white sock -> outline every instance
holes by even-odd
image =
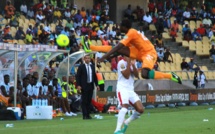
[[[131,116],[127,119],[126,119],[124,123],[127,125],[132,121],[138,119],[140,115],[140,113],[136,111],[134,111]]]
[[[128,110],[127,109],[127,108],[122,107],[118,114],[117,124],[115,132],[121,130],[121,127],[124,121],[125,117],[126,114]]]

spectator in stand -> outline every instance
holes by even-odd
[[[161,48],[157,54],[158,56],[158,60],[157,58],[158,62],[159,62],[163,61],[164,55],[164,53],[162,49]]]
[[[166,62],[172,62],[173,64],[173,58],[169,48],[167,48],[164,54],[164,56],[163,61]],[[169,57],[171,57],[171,60],[169,60]]]
[[[210,39],[211,44],[214,45],[215,45],[215,32],[213,32],[213,34]]]
[[[87,17],[86,16],[86,11],[84,7],[82,7],[80,13],[80,14],[82,17],[83,18]]]
[[[45,18],[42,14],[42,9],[39,9],[39,11],[37,15],[36,16],[36,22],[39,23],[43,23],[45,19]]]
[[[211,14],[210,18],[212,22],[212,24],[215,24],[215,14]]]
[[[62,21],[60,20],[59,19],[58,24],[57,26],[56,24],[55,31],[57,35],[61,33],[61,32],[64,28],[62,24]]]
[[[52,46],[56,45],[54,39],[55,38],[50,38],[49,41],[48,45]]]
[[[55,23],[57,20],[61,20],[62,16],[61,12],[57,6],[53,14],[54,20]]]
[[[28,10],[27,15],[28,20],[29,19],[33,19],[34,17],[34,12],[32,7]]]
[[[52,23],[53,19],[53,10],[52,10],[50,5],[47,5],[45,9],[43,10],[43,14],[44,14],[46,19],[48,23]]]
[[[75,29],[75,32],[77,36],[81,36],[81,29],[78,25]]]
[[[171,28],[170,35],[171,38],[172,36],[172,40],[175,41],[176,36],[177,38],[177,32],[173,29],[175,28]]]
[[[164,47],[163,40],[162,39],[162,35],[159,35],[156,39],[156,45],[159,47]]]
[[[67,27],[70,29],[73,28],[73,21],[71,20],[72,21],[67,21],[66,26]]]
[[[96,30],[95,32],[95,28],[94,26],[90,32],[90,39],[93,40],[97,40],[98,38]]]
[[[104,4],[102,6],[102,10],[105,11],[105,15],[109,15],[109,3],[108,5],[107,0],[104,0]]]
[[[173,28],[175,32],[178,32],[179,28],[179,24],[178,24],[176,19],[174,19],[174,22],[171,26],[171,30]]]
[[[148,2],[149,14],[154,14],[155,12],[155,7],[156,9],[155,4],[152,0],[150,0],[149,4]]]
[[[188,63],[189,67],[189,70],[192,71],[199,70],[200,69],[198,65],[194,62],[193,58],[190,58],[190,62]],[[195,67],[194,68],[194,66],[195,66]]]
[[[85,17],[81,19],[81,24],[83,25],[84,24],[88,25],[89,23],[88,18],[87,20],[87,16],[85,16]]]
[[[192,37],[194,41],[201,40],[202,40],[202,38],[200,34],[198,33],[196,28],[195,27],[193,34],[192,32]]]
[[[158,33],[158,35],[161,35],[164,31],[164,20],[161,18],[160,17],[155,25]]]
[[[88,35],[89,34],[89,30],[86,24],[83,24],[81,28],[81,34],[84,35]]]
[[[61,31],[61,34],[63,34],[69,37],[69,28],[67,27],[65,27],[64,30]]]
[[[48,31],[42,30],[42,32],[39,36],[39,43],[43,44],[47,44],[49,39],[50,32]]]
[[[175,16],[175,18],[178,12],[176,11],[178,11],[176,7],[174,6],[172,9],[172,13],[171,11],[172,16]]]
[[[115,46],[118,44],[115,42],[114,41],[112,37],[111,36],[109,44],[114,47]]]
[[[40,25],[38,30],[37,33],[38,38],[40,34],[42,34],[43,29],[43,25]]]
[[[197,31],[201,36],[205,36],[206,34],[206,30],[203,25],[204,24],[200,24],[200,26],[197,30]]]
[[[186,7],[186,12],[185,10],[183,14],[184,20],[190,20],[191,14],[188,7],[187,9]]]
[[[20,10],[25,16],[27,13],[27,6],[25,1],[21,4],[20,9]]]
[[[186,22],[185,25],[182,30],[183,34],[184,36],[188,30],[190,30],[189,26]]]
[[[23,27],[19,27],[16,33],[15,38],[16,40],[23,39],[25,38],[25,34],[23,30]]]
[[[157,15],[156,17],[153,13],[152,18],[152,23],[155,24],[156,24],[158,20]]]
[[[71,13],[69,9],[69,7],[67,7],[64,13],[64,16],[67,21],[70,21],[71,19]]]
[[[112,37],[114,39],[116,39],[116,27],[114,26],[113,26],[111,31],[110,29],[109,36]]]
[[[5,17],[6,19],[10,19],[14,16],[15,12],[15,8],[14,7],[9,0],[8,2],[7,0],[7,3],[4,9],[5,11]]]
[[[129,20],[133,20],[132,12],[130,3],[127,8],[124,12],[124,17],[128,18]]]
[[[28,31],[26,34],[25,39],[25,43],[28,44],[35,44],[35,40],[34,42],[32,32]]]
[[[209,51],[210,52],[210,56],[214,59],[213,60],[215,64],[215,46],[213,44],[212,47]]]
[[[209,39],[213,36],[213,32],[211,28],[209,31],[206,31],[206,35]]]
[[[188,29],[184,35],[184,40],[189,41],[193,39],[192,36],[190,28],[189,31]]]
[[[111,69],[113,72],[117,72],[117,60],[116,59],[118,58],[112,58],[111,61]]]
[[[102,25],[97,32],[97,36],[99,37],[104,35],[105,34],[103,30],[103,29]]]
[[[157,5],[156,3],[157,8],[157,12],[163,12],[164,10],[164,6],[162,1],[160,0],[158,0]]]
[[[77,14],[78,10],[77,9],[77,5],[74,5],[72,11],[71,12],[71,16],[72,18]]]
[[[187,62],[186,63],[185,58],[183,58],[182,61],[181,66],[181,70],[186,71],[190,70],[189,69],[189,66]]]
[[[39,9],[41,8],[42,10],[43,6],[43,0],[39,0],[39,3],[38,3],[34,5],[33,5],[32,9],[33,7],[34,12],[35,12]]]
[[[177,7],[177,12],[175,17],[176,17],[178,23],[184,24],[183,23],[183,7],[181,6],[180,5],[178,9]]]
[[[81,22],[82,16],[80,13],[81,13],[79,9],[76,15],[75,13],[74,19],[78,21],[79,22]]]
[[[102,24],[100,23],[105,24],[108,19],[109,21],[109,17],[110,16],[106,15],[105,10],[103,11],[102,12],[99,19],[99,23]]]
[[[10,39],[8,40],[13,39],[10,32],[10,26],[8,25],[7,24],[3,30],[3,40],[7,40]]]
[[[209,28],[212,24],[212,22],[210,18],[208,17],[210,16],[206,16],[206,18],[204,18],[202,24],[203,22],[204,26],[209,26]]]
[[[82,26],[81,22],[79,22],[77,18],[76,18],[74,22],[73,26],[75,29],[79,26],[80,28]]]
[[[192,20],[196,21],[199,17],[199,15],[198,10],[197,12],[195,7],[193,7],[191,11],[191,20]]]
[[[215,5],[214,5],[211,11],[214,16],[215,14]]]
[[[148,24],[150,24],[152,22],[152,18],[149,13],[150,12],[146,12],[146,13],[143,17],[143,21],[147,23]]]
[[[106,36],[102,36],[104,37],[100,36],[100,40],[101,40],[103,46],[109,46],[110,45],[108,40]]]

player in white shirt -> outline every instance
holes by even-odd
[[[119,112],[118,117],[116,129],[114,133],[115,134],[124,134],[127,128],[129,123],[134,120],[139,118],[139,117],[144,111],[143,105],[142,104],[138,96],[134,91],[134,77],[137,77],[138,79],[138,71],[135,65],[135,61],[131,61],[131,59],[127,57],[124,56],[124,59],[123,59],[119,61],[117,66],[118,72],[117,91],[117,96],[119,103],[121,106],[122,107]],[[129,104],[130,104],[134,107],[136,111],[132,113],[132,114],[128,119],[124,121],[125,117],[125,116],[128,111]],[[124,122],[124,125],[122,129],[121,128],[123,124]]]
[[[48,95],[48,82],[47,84],[48,80],[48,79],[44,77],[42,80],[41,87],[42,96],[44,97]]]
[[[0,89],[1,87],[1,94],[5,97],[9,97],[10,89],[10,77],[7,73],[5,76],[4,74],[4,80],[5,81],[1,82],[0,87],[1,85]]]
[[[205,88],[205,84],[207,81],[207,80],[203,71],[201,70],[200,69],[198,78],[199,86],[200,88],[204,89]]]

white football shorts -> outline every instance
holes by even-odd
[[[118,98],[119,105],[126,104],[133,104],[140,100],[138,95],[133,91],[135,90],[133,90],[128,89],[130,90],[126,89],[121,88],[123,89],[117,89],[117,93],[116,91],[117,95],[117,99]]]

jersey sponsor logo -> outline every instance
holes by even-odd
[[[121,64],[120,68],[121,66],[121,69],[125,69],[126,68],[124,64]]]

